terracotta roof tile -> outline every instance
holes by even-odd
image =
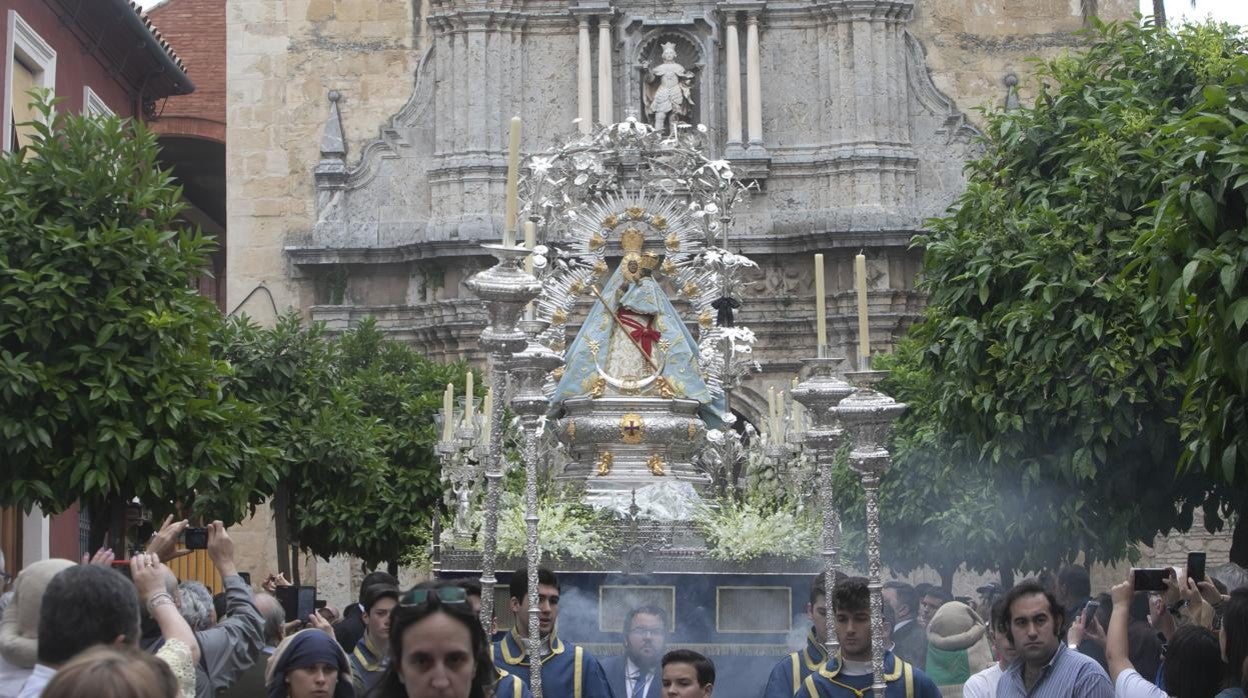
[[[145,26],[156,41],[180,69],[185,73],[189,73],[184,62],[178,55],[172,46],[163,37],[161,33],[144,10],[133,0],[127,0],[130,7],[140,18]]]

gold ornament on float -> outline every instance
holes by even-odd
[[[620,427],[620,431],[621,441],[626,444],[633,445],[642,443],[644,436],[644,423],[640,415],[633,413],[627,413],[621,418]]]

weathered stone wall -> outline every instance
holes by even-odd
[[[1004,0],[933,0],[916,2],[911,30],[923,43],[934,82],[941,91],[955,99],[959,108],[974,118],[978,118],[977,108],[991,104],[1001,106],[1005,96],[1004,76],[1015,73],[1026,96],[1027,77],[1032,67],[1026,59],[1037,56],[1052,57],[1077,45],[1079,39],[1075,34],[1084,26],[1083,5],[1094,5],[1098,18],[1104,21],[1129,20],[1139,7],[1133,0],[1038,0],[1023,2]]]
[[[312,227],[316,204],[310,174],[318,159],[318,140],[327,112],[329,89],[342,92],[343,124],[349,143],[355,147],[376,134],[380,125],[403,105],[410,93],[421,44],[411,0],[227,0],[228,96],[227,199],[230,239],[228,306],[233,308],[262,283],[272,292],[278,309],[303,308],[299,293],[301,282],[292,278],[282,252],[288,232]],[[266,298],[258,293],[243,309],[262,321],[273,316]]]

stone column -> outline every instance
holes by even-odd
[[[759,49],[758,26],[758,14],[752,11],[747,17],[747,115],[749,142],[751,146],[763,144],[761,109],[761,62]]]
[[[729,11],[726,15],[726,49],[725,53],[727,85],[726,117],[727,129],[727,143],[739,145],[742,141],[740,54],[736,11]]]
[[[591,50],[589,27],[589,16],[580,14],[577,18],[578,24],[578,117],[580,118],[579,129],[581,133],[586,134],[590,133],[592,126],[592,93]]]
[[[598,122],[605,124],[615,123],[613,111],[612,51],[611,30],[611,15],[603,15],[598,18]]]

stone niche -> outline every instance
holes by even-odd
[[[654,124],[653,116],[646,111],[646,105],[655,87],[646,80],[647,70],[640,66],[647,65],[652,68],[663,64],[663,47],[669,45],[675,48],[675,62],[681,66],[692,76],[689,80],[689,98],[691,102],[687,113],[678,120],[689,125],[703,124],[714,128],[716,110],[708,107],[718,103],[714,81],[714,65],[708,66],[708,56],[715,57],[712,42],[712,28],[704,22],[691,22],[688,27],[667,26],[651,28],[640,22],[635,22],[625,29],[625,53],[633,56],[632,67],[624,76],[624,93],[630,96],[626,104],[628,114],[635,114],[649,123]]]

